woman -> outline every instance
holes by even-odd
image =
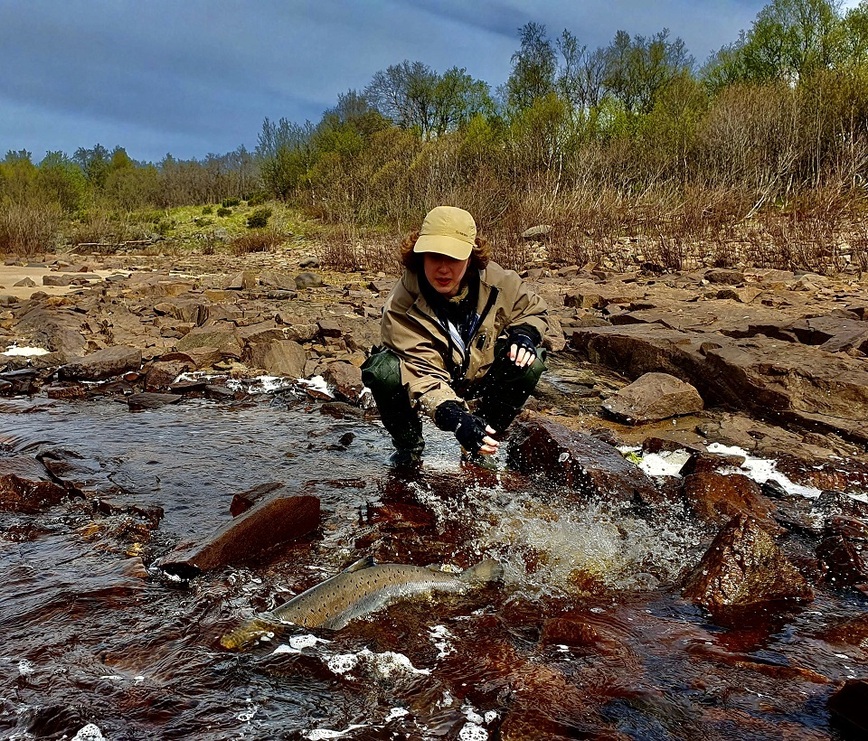
[[[548,327],[546,307],[514,271],[506,270],[490,260],[486,241],[478,237],[474,218],[464,209],[440,205],[428,213],[419,232],[408,237],[402,245],[403,275],[386,300],[381,326],[382,348],[375,348],[362,368],[363,383],[371,389],[383,422],[397,449],[390,460],[397,465],[419,463],[424,446],[419,409],[429,415],[440,429],[453,432],[467,455],[478,463],[498,451],[500,437],[525,403],[545,367],[543,350],[539,347]]]

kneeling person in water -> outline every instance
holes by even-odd
[[[419,462],[424,446],[419,410],[429,415],[440,429],[452,431],[465,452],[472,458],[497,453],[500,436],[519,412],[545,369],[541,341],[548,327],[547,306],[514,271],[507,270],[490,260],[490,250],[486,241],[478,236],[474,219],[466,210],[440,205],[428,213],[419,232],[413,233],[401,244],[404,273],[387,298],[381,324],[381,347],[374,349],[362,368],[363,383],[371,389],[385,427],[391,435],[396,450],[391,459],[395,465]]]

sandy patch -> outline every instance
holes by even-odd
[[[81,285],[61,286],[43,286],[43,277],[50,274],[55,275],[67,274],[76,278],[85,277],[92,283],[100,282],[110,275],[117,274],[118,270],[97,270],[84,273],[75,272],[65,273],[53,270],[47,267],[33,267],[14,265],[0,265],[0,295],[10,295],[20,299],[28,299],[34,292],[41,291],[49,295],[65,295],[83,289]],[[18,286],[14,285],[29,277],[35,284],[34,286]]]

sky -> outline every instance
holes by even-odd
[[[46,152],[60,150],[70,155],[79,147],[122,146],[135,160],[159,162],[168,152],[180,159],[203,159],[208,153],[225,154],[243,145],[253,151],[264,119],[316,122],[348,89],[363,90],[376,72],[406,60],[423,62],[440,73],[456,65],[495,88],[508,79],[521,25],[531,21],[544,24],[551,40],[567,28],[589,49],[608,45],[618,29],[646,37],[668,27],[671,38],[681,37],[698,64],[750,26],[766,2],[749,0],[0,0],[0,153],[26,149],[38,163]]]

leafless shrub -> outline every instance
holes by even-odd
[[[41,251],[46,251],[52,248],[54,238],[58,231],[62,214],[59,206],[52,204],[30,205],[6,204],[0,211],[0,252],[25,256],[31,256]]]
[[[245,234],[233,240],[230,244],[230,248],[233,254],[237,256],[259,252],[266,252],[274,250],[282,241],[282,236],[276,232],[271,230],[264,230]]]

